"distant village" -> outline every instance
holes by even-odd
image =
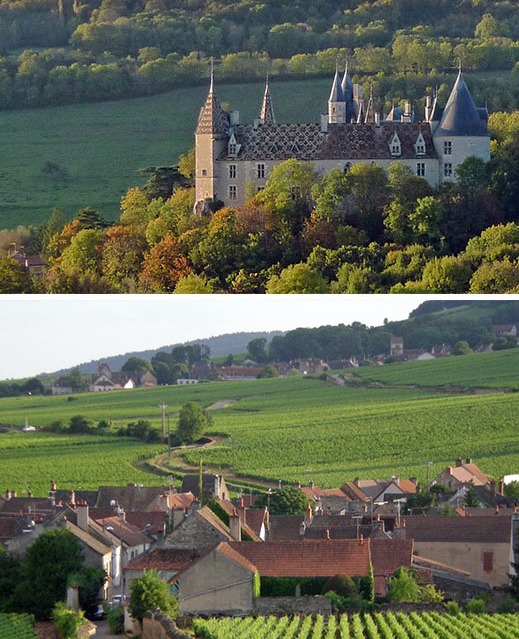
[[[241,364],[217,365],[208,360],[197,362],[190,367],[189,377],[176,379],[176,385],[189,385],[211,380],[220,380],[224,381],[256,379],[264,374],[266,366],[246,358]],[[93,392],[140,388],[152,388],[158,385],[157,377],[150,371],[112,371],[107,363],[100,363],[97,372],[92,375],[84,387],[84,391]],[[307,358],[275,363],[271,365],[274,375],[282,377],[293,375],[317,375],[350,368],[357,368],[362,362],[357,356],[345,360],[325,361],[319,358]],[[377,364],[432,360],[451,355],[454,347],[449,344],[440,344],[429,349],[406,349],[403,337],[392,336],[390,340],[389,353],[383,353],[371,359],[370,363]],[[57,378],[45,389],[53,395],[67,395],[77,392],[74,376],[66,375]],[[515,324],[493,325],[494,339],[509,340],[512,345],[519,345],[519,327]],[[478,352],[488,352],[493,350],[493,341],[479,347]],[[345,381],[336,375],[330,375],[327,381],[341,385]]]
[[[206,473],[185,475],[180,486],[100,486],[97,491],[63,490],[53,482],[46,497],[20,496],[8,489],[0,499],[0,543],[11,553],[22,555],[42,532],[64,527],[80,542],[87,565],[102,568],[108,576],[100,596],[105,601],[126,602],[132,581],[154,568],[178,597],[183,615],[260,614],[296,612],[329,612],[330,601],[324,597],[302,597],[297,586],[292,597],[256,597],[253,577],[288,577],[297,580],[337,575],[366,576],[372,567],[376,597],[385,597],[388,580],[400,566],[419,572],[422,583],[433,583],[450,599],[461,602],[499,592],[511,582],[519,546],[519,513],[516,503],[504,494],[504,478],[496,483],[470,459],[459,458],[430,481],[426,491],[438,496],[435,505],[419,506],[421,490],[415,478],[353,479],[334,489],[323,489],[311,482],[290,487],[306,496],[308,504],[304,514],[271,514],[269,506],[254,507],[259,495],[241,493],[233,500],[224,476]],[[268,500],[283,487],[268,491]],[[132,619],[127,615],[127,629],[132,630]]]

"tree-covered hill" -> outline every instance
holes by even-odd
[[[216,59],[220,78],[233,81],[263,77],[267,71],[272,76],[313,75],[333,72],[337,56],[348,56],[355,73],[376,75],[376,90],[387,99],[415,96],[390,95],[401,85],[382,83],[384,77],[398,75],[407,86],[410,78],[437,71],[431,85],[441,84],[441,73],[456,67],[460,58],[467,70],[491,71],[516,69],[519,58],[519,6],[510,0],[341,0],[307,0],[279,3],[274,0],[243,0],[236,2],[211,2],[204,0],[41,0],[3,0],[0,6],[0,106],[6,108],[110,99],[155,93],[207,79],[210,56]],[[492,109],[513,108],[519,101],[511,79],[495,84],[487,96]]]

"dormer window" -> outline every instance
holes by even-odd
[[[234,135],[234,133],[232,133],[229,139],[228,144],[228,155],[232,157],[236,157],[240,151],[241,145],[237,143],[237,141]]]
[[[395,132],[390,142],[390,152],[392,156],[400,156],[401,154],[401,144],[398,136],[396,132]]]
[[[416,155],[425,155],[426,151],[426,148],[425,141],[421,133],[420,133],[415,143],[415,151]]]

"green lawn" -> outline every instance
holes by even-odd
[[[194,132],[199,111],[207,94],[207,86],[176,90],[162,95],[123,101],[15,111],[0,112],[0,135],[3,143],[0,158],[0,228],[13,228],[19,225],[38,224],[48,218],[53,208],[57,207],[70,219],[82,207],[95,206],[106,219],[114,219],[118,216],[120,198],[130,187],[144,183],[138,168],[176,163],[179,155],[194,146]],[[279,120],[318,121],[321,112],[325,110],[329,87],[329,79],[272,83],[275,111]],[[255,84],[216,86],[217,94],[221,100],[240,110],[241,122],[252,122],[259,112],[264,84]],[[66,169],[69,178],[63,181],[56,180],[41,172],[45,162],[52,162]]]

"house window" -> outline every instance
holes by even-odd
[[[230,185],[229,188],[229,199],[234,200],[237,198],[237,189],[236,185]]]
[[[444,141],[444,155],[451,155],[452,153],[452,141]]]
[[[207,176],[207,171],[206,169],[202,169],[202,176]]]
[[[236,177],[236,165],[232,164],[230,165],[229,166],[229,178],[231,179],[235,179]]]
[[[483,552],[483,568],[484,572],[492,572],[493,570],[493,554],[492,550],[487,552]]]
[[[425,163],[421,162],[418,162],[416,166],[416,175],[422,177],[424,177],[426,173],[426,167]]]
[[[444,166],[444,177],[452,177],[453,173],[453,170],[452,163],[445,163]]]
[[[261,163],[258,163],[257,166],[257,178],[260,179],[264,179],[265,177],[265,164]]]

